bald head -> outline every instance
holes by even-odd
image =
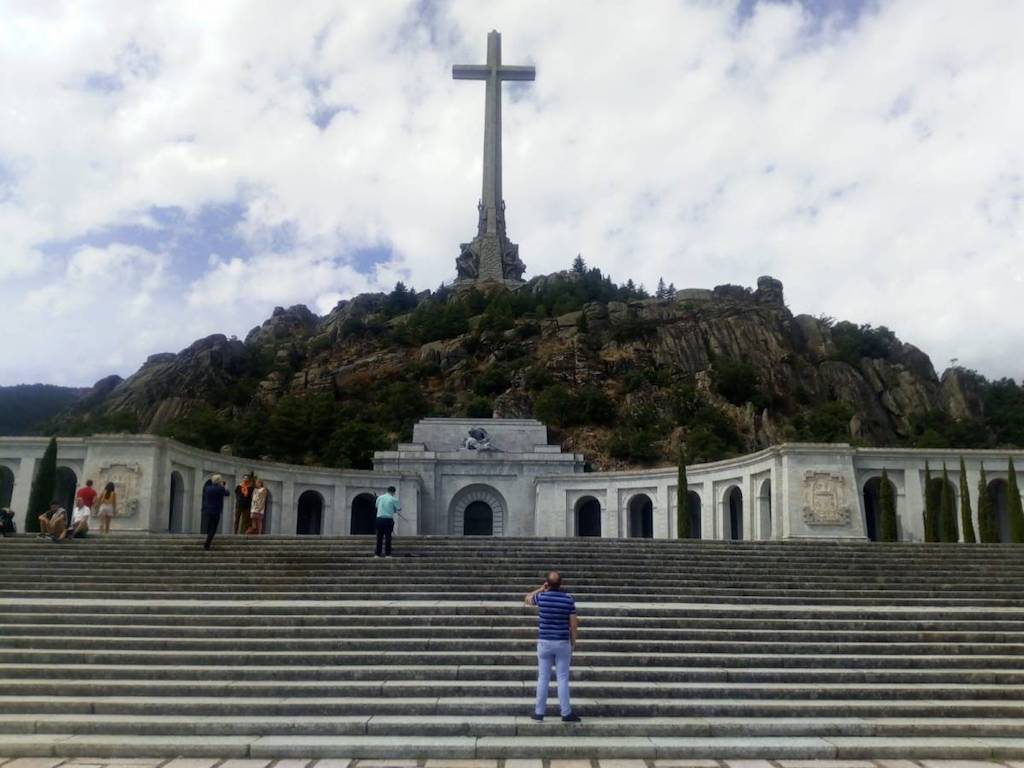
[[[552,570],[548,572],[546,580],[550,588],[555,589],[561,589],[562,579],[561,575],[558,571]]]

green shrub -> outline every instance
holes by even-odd
[[[741,406],[749,402],[760,401],[760,387],[756,369],[748,362],[722,359],[715,362],[712,369],[712,376],[716,389],[721,396],[734,405]]]
[[[50,503],[54,500],[56,485],[57,455],[57,440],[52,436],[42,457],[31,484],[28,506],[26,513],[24,529],[25,533],[38,533],[40,529],[38,518],[42,514],[48,511]]]
[[[1000,538],[992,500],[983,464],[980,471],[978,494],[979,513],[978,511],[980,542],[985,543],[998,543]]]
[[[879,541],[894,542],[898,540],[898,526],[895,501],[895,492],[892,482],[888,479],[887,471],[883,469],[880,484],[880,502]]]
[[[944,463],[941,477],[942,481],[940,500],[939,525],[939,530],[941,541],[949,543],[958,541],[958,535],[953,500],[953,493],[945,463]]]
[[[1007,492],[1008,498],[1007,509],[1009,528],[1009,539],[1011,543],[1024,543],[1024,508],[1018,486],[1017,477],[1012,456],[1008,462],[1008,473]]]
[[[976,543],[976,537],[973,522],[973,518],[965,465],[963,457],[961,455],[960,460],[959,490],[960,500],[960,510],[961,526],[963,533],[963,538],[965,543]]]
[[[554,384],[544,389],[535,400],[533,408],[534,416],[544,423],[559,427],[566,427],[572,423],[575,415],[572,411],[575,399],[567,387],[560,384]]]

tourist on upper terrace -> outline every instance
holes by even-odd
[[[234,490],[235,498],[235,507],[232,532],[238,534],[246,533],[250,526],[250,521],[253,486],[251,474],[245,474],[241,482]]]
[[[246,531],[247,535],[262,535],[267,502],[269,493],[262,479],[257,478],[253,489],[250,514],[251,516],[251,521],[250,525]]]
[[[108,482],[98,497],[97,508],[97,516],[99,520],[101,534],[110,534],[110,529],[111,521],[116,513],[117,501],[117,496],[114,482]]]
[[[84,538],[88,532],[91,513],[90,507],[85,504],[85,500],[80,495],[75,498],[70,527],[65,528],[59,536],[59,540],[75,538]]]
[[[97,496],[97,491],[93,488],[93,479],[87,479],[85,486],[79,489],[76,494],[76,500],[80,498],[86,507],[92,509],[95,504],[95,500]]]
[[[5,536],[13,535],[16,533],[15,514],[9,507],[5,507],[0,510],[0,535]]]
[[[40,528],[40,537],[43,538],[49,537],[55,540],[64,533],[67,523],[66,510],[55,501],[50,504],[49,511],[40,515],[38,519]]]
[[[392,547],[392,537],[395,524],[395,516],[401,512],[401,504],[395,496],[396,490],[395,486],[389,486],[386,493],[376,498],[376,518],[375,522],[376,540],[375,557],[391,557]]]
[[[201,511],[205,521],[207,534],[204,549],[209,550],[221,521],[224,499],[231,494],[226,488],[227,482],[218,474],[214,474],[203,490]]]
[[[578,619],[574,598],[568,593],[563,591],[561,575],[556,571],[550,571],[544,584],[525,596],[525,605],[538,607],[539,634],[537,647],[538,675],[535,712],[532,716],[535,721],[542,722],[545,716],[552,666],[555,666],[561,718],[563,722],[579,722],[580,718],[571,709],[569,679],[572,654],[576,644],[578,628]]]

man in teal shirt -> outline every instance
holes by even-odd
[[[375,523],[376,541],[375,557],[391,557],[392,538],[395,522],[395,515],[400,513],[401,505],[395,495],[396,490],[395,486],[389,486],[386,493],[376,498],[376,519]]]

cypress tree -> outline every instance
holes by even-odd
[[[1013,543],[1024,543],[1024,508],[1022,508],[1022,501],[1018,486],[1014,463],[1012,457],[1008,460],[1008,497],[1007,508],[1009,527],[1009,540]]]
[[[940,501],[939,531],[942,542],[958,542],[958,535],[953,498],[953,491],[949,482],[947,468],[943,462],[942,477],[942,483]]]
[[[887,475],[887,471],[883,469],[880,481],[880,498],[879,541],[888,542],[895,542],[898,538],[898,530],[895,501],[895,495],[893,486]]]
[[[979,513],[979,527],[980,539],[982,543],[998,543],[999,537],[996,522],[994,517],[991,497],[984,467],[982,464],[980,475],[979,486]]]
[[[677,535],[680,539],[692,537],[691,522],[689,510],[688,489],[685,461],[685,451],[680,448],[678,460],[677,491]]]
[[[959,479],[960,499],[960,508],[961,526],[963,533],[963,538],[965,543],[976,543],[976,537],[973,522],[973,518],[965,465],[962,455],[960,458],[960,475]]]
[[[57,446],[56,438],[52,437],[44,453],[32,482],[24,529],[28,533],[36,533],[40,531],[38,517],[48,511],[50,504],[53,500],[56,488]]]
[[[939,500],[931,480],[930,467],[926,460],[925,471],[925,503],[923,519],[924,525],[925,542],[934,542],[938,540],[937,531],[937,524]]]

